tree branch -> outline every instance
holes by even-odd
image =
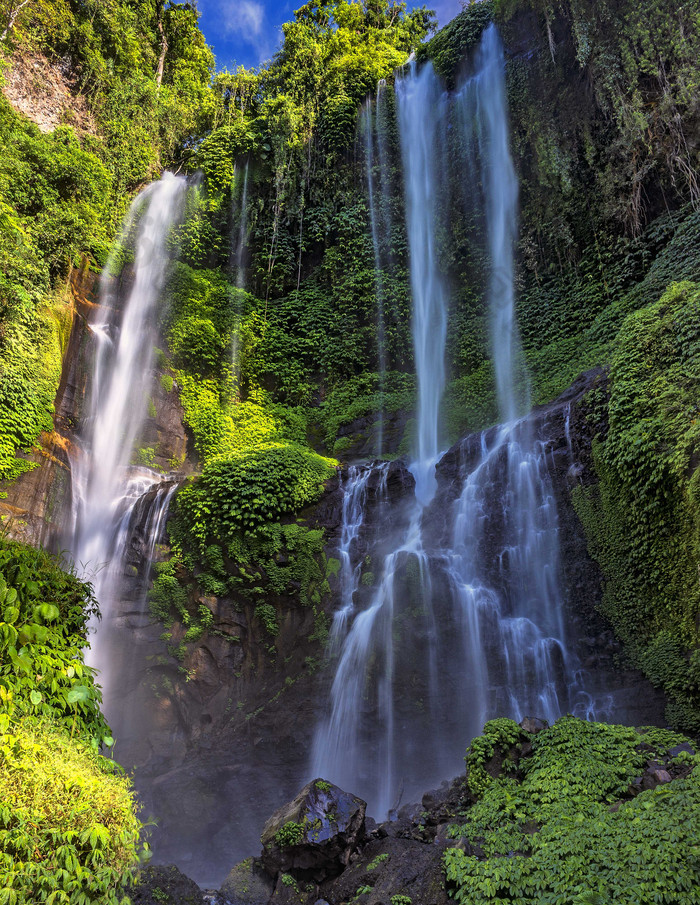
[[[14,26],[17,18],[22,9],[31,1],[29,0],[22,0],[14,10],[10,12],[7,25],[6,27],[0,36],[0,41],[4,41]]]

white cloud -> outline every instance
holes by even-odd
[[[266,12],[263,3],[252,0],[219,0],[218,5],[222,31],[227,38],[236,38],[250,45],[256,52],[261,62],[269,57],[274,52],[272,29],[266,24]]]

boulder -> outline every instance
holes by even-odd
[[[128,892],[133,905],[163,905],[164,901],[168,905],[205,905],[205,899],[202,891],[195,882],[186,876],[173,864],[163,866],[148,866],[139,873],[135,887]]]
[[[275,812],[265,825],[261,838],[263,849],[261,860],[263,867],[272,878],[281,873],[289,873],[298,878],[318,882],[337,876],[348,864],[352,853],[364,839],[366,802],[321,779],[316,779],[305,786],[292,802]]]
[[[234,867],[229,873],[216,898],[217,905],[267,905],[274,891],[274,883],[270,878],[261,868],[258,862],[252,858],[248,858]]]
[[[526,732],[533,735],[538,733],[548,728],[549,724],[546,720],[535,717],[525,717],[518,725]]]

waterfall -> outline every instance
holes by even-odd
[[[446,292],[437,258],[435,229],[439,216],[440,180],[446,171],[443,131],[446,125],[446,97],[430,63],[419,72],[413,60],[408,77],[397,79],[396,90],[405,184],[407,230],[410,256],[410,276],[413,310],[412,328],[415,364],[418,387],[417,440],[416,457],[412,467],[416,480],[416,497],[422,505],[428,504],[436,489],[434,468],[439,452],[439,408],[445,382],[444,360],[447,322],[447,305]]]
[[[413,309],[413,335],[418,387],[417,451],[410,469],[415,479],[415,498],[407,525],[383,560],[381,576],[364,611],[357,612],[351,603],[340,617],[344,627],[353,619],[341,645],[336,634],[331,652],[338,652],[338,664],[331,690],[329,715],[317,731],[314,744],[313,771],[357,791],[385,814],[395,802],[404,773],[397,780],[399,766],[414,760],[431,763],[430,778],[437,778],[444,767],[442,745],[445,716],[439,701],[438,617],[434,604],[429,558],[424,548],[420,517],[437,490],[435,467],[439,452],[438,410],[445,382],[444,353],[446,334],[446,293],[438,268],[435,234],[447,102],[430,65],[419,73],[412,62],[407,76],[396,83],[404,171]],[[407,681],[413,682],[423,704],[423,714],[405,714],[396,691]],[[386,529],[391,532],[392,514],[386,513]],[[343,535],[348,528],[345,506]],[[419,728],[421,753],[417,755]]]
[[[235,286],[240,289],[245,288],[245,261],[248,238],[248,212],[247,208],[249,169],[249,160],[246,159],[243,174],[242,185],[240,191],[240,198],[237,194],[238,188],[235,178],[238,168],[236,167],[234,173],[234,189],[232,201],[233,213],[233,234],[231,248],[231,264],[232,270],[235,275]]]
[[[567,710],[590,717],[596,704],[584,689],[585,678],[566,642],[565,605],[559,558],[559,524],[549,467],[550,448],[547,437],[528,415],[527,383],[514,309],[514,265],[518,188],[509,148],[503,52],[496,28],[488,27],[475,58],[475,73],[448,99],[429,63],[418,71],[414,62],[396,84],[410,260],[415,365],[418,383],[417,448],[410,470],[415,479],[415,497],[403,525],[389,506],[381,518],[381,542],[368,540],[372,559],[381,561],[381,577],[362,600],[358,563],[349,552],[363,522],[365,470],[350,472],[345,482],[341,550],[341,600],[328,653],[336,664],[327,713],[316,732],[312,770],[365,797],[379,816],[396,806],[403,793],[414,794],[458,771],[466,746],[487,719],[503,715],[519,720],[528,714],[553,720]],[[447,170],[445,147],[456,122],[466,177],[473,180],[463,200],[483,207],[490,270],[487,290],[495,387],[503,425],[466,439],[460,447],[440,461],[439,406],[445,383],[445,352],[448,290],[440,268],[438,241],[441,216],[448,210],[441,183]],[[370,182],[370,199],[376,194],[376,182]]]
[[[510,422],[529,409],[529,400],[526,387],[518,393],[517,378],[524,379],[524,367],[514,304],[514,251],[517,235],[518,184],[509,149],[508,119],[503,50],[496,27],[492,24],[485,30],[476,58],[476,73],[459,90],[454,100],[470,167],[476,139],[481,170],[481,179],[490,263],[489,298],[491,346],[499,414],[502,421]],[[472,192],[478,188],[472,184]]]
[[[177,221],[183,204],[186,181],[166,172],[161,180],[146,188],[134,201],[127,216],[121,239],[102,274],[99,309],[91,328],[96,344],[89,395],[77,454],[72,457],[72,527],[69,547],[73,560],[83,575],[91,580],[106,623],[91,642],[90,660],[98,669],[108,709],[113,690],[112,659],[107,629],[117,600],[135,506],[164,479],[160,473],[148,467],[130,465],[135,444],[147,411],[152,382],[153,351],[156,338],[155,309],[163,290],[169,257],[166,242],[171,228]],[[152,545],[158,542],[171,492],[155,495],[156,510],[151,514]],[[134,259],[130,283],[123,304],[119,305],[123,275],[119,265],[126,256],[132,240]]]

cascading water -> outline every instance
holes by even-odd
[[[415,366],[418,385],[417,446],[412,471],[416,479],[416,497],[420,504],[427,505],[436,489],[434,469],[439,453],[439,409],[445,382],[445,348],[447,324],[447,304],[446,291],[438,262],[435,229],[439,215],[440,177],[446,170],[444,155],[444,132],[446,125],[446,98],[430,64],[418,72],[415,62],[410,62],[410,76],[397,80],[396,89],[405,185],[407,230],[410,256],[410,278],[412,298],[412,326]]]
[[[235,278],[236,289],[242,290],[245,288],[246,272],[246,251],[248,240],[248,197],[249,159],[246,159],[243,175],[242,184],[239,190],[237,177],[238,167],[234,167],[234,183],[232,195],[232,217],[233,223],[231,241],[231,251],[230,266],[232,274]],[[239,293],[234,302],[234,324],[231,353],[232,372],[237,385],[240,383],[240,342],[239,333],[241,317],[241,302]]]
[[[446,105],[440,86],[430,66],[418,73],[413,62],[408,76],[396,84],[404,169],[413,302],[413,334],[418,386],[417,456],[410,468],[415,479],[415,500],[407,529],[393,552],[384,559],[382,576],[367,608],[356,614],[342,645],[331,691],[330,714],[315,737],[313,771],[364,795],[381,812],[389,811],[404,775],[396,769],[415,757],[417,723],[414,715],[404,713],[397,703],[397,688],[410,673],[420,672],[422,754],[439,770],[444,766],[440,747],[443,716],[439,703],[437,616],[434,608],[428,557],[424,551],[420,523],[423,507],[429,503],[436,491],[435,466],[439,452],[438,409],[445,381],[446,295],[437,264],[435,238],[440,162],[443,154]]]
[[[386,369],[386,360],[384,326],[384,297],[382,255],[380,244],[380,215],[377,209],[374,170],[374,133],[371,101],[368,99],[364,106],[362,115],[365,140],[365,165],[367,180],[371,228],[374,257],[376,302],[377,306],[377,349],[379,372],[379,394],[383,396]],[[380,406],[378,421],[376,456],[381,457],[383,449],[383,406]]]
[[[238,186],[234,184],[233,208],[233,233],[232,240],[231,265],[235,278],[235,286],[242,290],[245,286],[245,268],[246,248],[248,241],[248,196],[249,162],[247,158],[243,171],[242,185],[240,189],[240,195],[237,194]],[[234,175],[238,172],[238,167],[235,168]]]
[[[151,392],[153,353],[156,338],[155,307],[163,290],[169,258],[166,243],[170,229],[177,221],[183,204],[186,181],[167,172],[162,179],[145,189],[133,203],[126,220],[121,241],[103,273],[97,317],[91,328],[96,344],[89,399],[78,450],[71,463],[72,483],[72,526],[69,549],[76,566],[92,581],[105,623],[91,643],[90,660],[99,670],[108,718],[116,681],[110,671],[113,661],[110,640],[109,623],[120,586],[134,508],[149,492],[155,508],[144,518],[153,519],[150,543],[157,544],[172,492],[153,493],[153,487],[164,479],[161,474],[150,468],[130,465],[134,446],[145,417]],[[119,306],[120,270],[117,266],[117,255],[122,255],[133,237],[134,255],[133,274],[126,300]]]
[[[331,652],[338,660],[330,697],[329,714],[316,733],[312,771],[364,796],[377,814],[385,813],[405,789],[411,794],[457,771],[466,745],[490,717],[536,715],[552,720],[569,708],[590,716],[592,702],[581,687],[581,676],[565,643],[564,606],[559,563],[557,511],[548,469],[546,438],[536,437],[528,417],[527,383],[514,312],[513,257],[516,234],[517,182],[509,151],[503,51],[494,26],[484,32],[473,75],[449,101],[429,64],[419,72],[414,65],[395,85],[403,164],[413,312],[413,341],[418,388],[417,455],[410,468],[415,480],[415,500],[405,529],[383,561],[382,576],[364,610],[352,602],[359,595],[356,576],[345,591]],[[436,230],[441,203],[445,150],[453,117],[474,178],[473,193],[481,193],[490,263],[488,294],[496,391],[503,424],[466,443],[450,495],[441,483],[439,408],[445,381],[447,290],[439,266]],[[343,536],[359,523],[356,473],[346,483]]]

